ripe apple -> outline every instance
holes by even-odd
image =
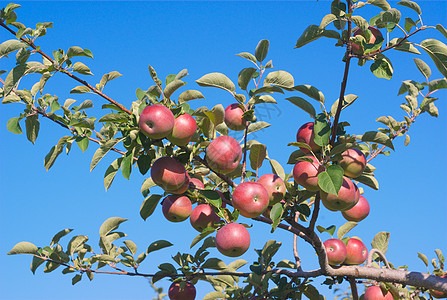
[[[216,246],[219,252],[220,252],[224,255],[231,257],[237,257],[245,253],[248,249],[250,245],[250,236],[248,231],[243,225],[236,223],[229,223],[218,230],[215,240]]]
[[[342,167],[344,171],[344,175],[353,178],[355,178],[361,175],[366,166],[366,158],[362,151],[355,149],[348,149],[341,154],[342,158],[338,164]]]
[[[168,294],[170,300],[194,300],[196,296],[196,289],[195,289],[194,285],[189,282],[186,282],[183,288],[181,286],[179,282],[174,282],[170,285],[169,289]]]
[[[202,181],[196,178],[190,178],[189,182],[193,185],[195,189],[202,190],[205,188],[205,187]]]
[[[282,200],[286,193],[286,189],[284,181],[277,175],[273,174],[264,174],[256,181],[261,184],[262,184],[267,191],[269,195],[269,205],[272,206]]]
[[[345,264],[354,265],[359,265],[363,263],[366,259],[368,254],[368,251],[366,247],[363,242],[358,239],[354,238],[350,238],[346,246],[347,250],[347,254],[346,258],[344,262]]]
[[[305,156],[311,158],[313,162],[311,163],[307,161],[298,161],[295,165],[293,169],[293,175],[295,182],[302,186],[310,191],[319,191],[318,181],[318,177],[317,177],[320,172],[324,171],[324,166],[320,165],[320,162],[313,156]]]
[[[256,182],[252,182],[248,181],[240,184],[234,189],[232,198],[234,208],[239,210],[240,214],[245,217],[249,218],[253,218],[257,217],[263,213],[267,208],[269,204],[269,195],[267,191],[262,184]]]
[[[162,211],[167,220],[174,222],[180,222],[186,220],[190,216],[192,208],[191,200],[186,196],[170,195],[163,200],[162,207]]]
[[[156,184],[160,186],[166,191],[170,193],[180,194],[185,192],[188,188],[189,184],[189,177],[185,169],[184,165],[179,162],[171,157],[161,157],[154,162],[151,168],[151,175],[152,179]]]
[[[343,211],[348,210],[355,206],[355,205],[359,199],[358,187],[356,190],[356,185],[347,177],[343,176],[343,182],[341,187],[338,193],[338,196],[333,194],[329,194],[323,191],[320,192],[321,199],[324,206],[328,209],[332,211]]]
[[[194,118],[190,114],[185,113],[175,118],[174,126],[171,132],[167,137],[170,142],[178,146],[184,146],[188,144],[191,140],[194,135],[197,128],[197,124]]]
[[[239,164],[242,158],[242,151],[241,147],[237,141],[233,138],[229,136],[219,136],[211,142],[206,151],[206,159],[210,167],[215,171],[225,174],[229,173],[235,170]]]
[[[193,228],[200,232],[204,229],[208,227],[212,227],[215,223],[219,221],[220,219],[215,212],[212,206],[208,204],[200,204],[193,209],[190,216],[190,222]]]
[[[371,31],[371,36],[369,41],[365,41],[369,44],[374,44],[378,36],[382,37],[382,35],[380,31],[376,28],[371,26],[367,28]],[[352,53],[359,55],[362,55],[363,53],[361,46],[354,43],[352,43],[351,50],[352,48]],[[354,31],[353,36],[361,35],[364,36],[364,35],[361,29],[359,28]]]
[[[308,144],[311,148],[313,152],[314,152],[318,151],[321,147],[314,142],[314,136],[315,138],[314,129],[314,123],[312,122],[308,122],[310,123],[306,123],[300,127],[296,135],[296,138],[297,142],[302,142]],[[305,153],[310,153],[309,149],[299,147]]]
[[[355,206],[348,210],[342,212],[343,217],[348,221],[352,221],[359,222],[366,218],[369,214],[370,210],[370,207],[368,201],[364,197],[360,195],[359,200]]]
[[[247,123],[248,123],[243,117],[244,110],[241,108],[240,104],[236,103],[233,103],[228,106],[225,110],[225,117],[224,121],[228,128],[235,131],[240,131],[245,129]]]
[[[162,105],[155,104],[157,105],[150,105],[143,109],[140,115],[139,122],[139,127],[142,132],[148,137],[152,139],[161,139],[166,137],[170,134],[174,127],[175,119],[173,114],[170,109]]]
[[[393,300],[393,297],[391,293],[387,291],[388,292],[384,295],[381,288],[378,286],[372,286],[368,287],[364,295],[364,300]]]
[[[338,265],[344,262],[346,258],[347,254],[347,249],[345,245],[341,240],[337,239],[328,239],[323,243],[325,247],[328,259],[328,263],[333,266]]]
[[[436,290],[430,290],[429,292],[432,297],[437,298],[447,298],[447,293]],[[442,275],[444,276],[440,276],[443,278],[447,278],[447,275]]]

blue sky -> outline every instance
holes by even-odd
[[[239,71],[251,64],[234,54],[242,52],[252,52],[260,39],[270,39],[270,49],[267,60],[273,59],[274,70],[286,70],[294,76],[295,84],[312,84],[325,94],[328,106],[337,99],[344,65],[341,61],[344,49],[334,46],[334,40],[322,39],[298,49],[293,49],[297,39],[309,24],[318,24],[330,9],[330,1],[164,2],[54,2],[22,1],[17,20],[33,28],[37,22],[54,22],[54,28],[36,42],[45,52],[77,46],[90,49],[95,59],[79,58],[95,75],[85,77],[90,83],[97,83],[106,72],[117,71],[124,75],[106,85],[105,93],[127,107],[134,101],[136,88],[147,89],[152,83],[148,71],[149,63],[157,70],[160,78],[188,69],[185,89],[200,89],[207,99],[190,102],[193,109],[205,105],[210,108],[219,103],[225,107],[235,101],[227,92],[210,88],[200,88],[194,81],[207,73],[222,72],[236,83]],[[19,104],[1,105],[0,122],[0,137],[3,141],[0,150],[0,264],[3,270],[0,274],[0,299],[151,299],[153,291],[145,279],[103,275],[90,282],[85,278],[75,286],[71,285],[71,275],[61,275],[59,270],[46,275],[40,268],[34,276],[29,269],[31,256],[5,256],[15,244],[25,240],[40,246],[47,246],[55,233],[64,228],[75,228],[74,234],[88,234],[92,246],[97,248],[99,227],[105,219],[114,216],[130,219],[120,227],[139,247],[139,253],[155,240],[168,238],[175,246],[149,256],[143,264],[141,272],[155,272],[157,265],[168,260],[178,252],[196,252],[196,247],[189,251],[189,244],[197,233],[189,225],[169,223],[162,216],[160,207],[145,223],[138,214],[142,200],[140,187],[145,177],[135,169],[129,182],[118,175],[109,191],[104,191],[103,176],[108,166],[117,156],[111,152],[94,171],[89,172],[90,161],[96,148],[93,144],[84,154],[75,145],[69,155],[61,155],[48,173],[43,166],[43,159],[53,145],[66,133],[63,128],[42,119],[40,133],[35,146],[28,142],[25,135],[14,135],[6,130],[6,120],[19,114],[22,108]],[[437,93],[440,116],[436,119],[424,114],[416,120],[410,131],[411,143],[404,148],[402,138],[395,141],[396,152],[372,160],[380,186],[379,192],[366,187],[364,196],[371,204],[371,214],[349,234],[361,237],[369,249],[372,238],[379,230],[392,232],[387,258],[396,266],[408,265],[411,270],[426,271],[424,264],[417,258],[417,251],[426,254],[430,259],[435,257],[434,250],[438,248],[447,253],[446,134],[446,90]],[[401,121],[404,113],[398,106],[406,100],[397,94],[401,81],[411,79],[423,81],[414,64],[412,54],[388,52],[396,73],[391,80],[379,79],[370,74],[369,65],[361,68],[353,61],[346,93],[358,94],[359,98],[340,118],[350,123],[349,133],[358,134],[381,127],[374,119],[388,114]],[[299,94],[290,92],[276,97],[279,105],[260,107],[258,118],[273,125],[252,137],[267,145],[269,155],[282,163],[286,172],[291,172],[293,165],[285,165],[293,149],[286,144],[295,141],[296,130],[304,123],[311,121],[308,115],[284,99]],[[291,234],[278,231],[271,235],[269,227],[240,217],[242,221],[255,225],[249,230],[253,240],[249,251],[241,257],[249,262],[256,260],[254,249],[260,249],[269,238],[284,243],[276,258],[293,260]],[[99,117],[104,100],[93,95],[69,95],[69,90],[79,84],[60,74],[48,82],[45,92],[58,95],[60,99],[73,98],[80,102],[90,98],[96,106],[89,113]],[[446,1],[421,1],[425,25],[447,24]],[[297,245],[306,270],[317,268],[317,260],[313,250],[300,240]],[[341,215],[322,209],[318,224],[326,227],[333,224],[339,227],[345,222]],[[416,37],[416,42],[431,37],[447,42],[437,30],[428,30]],[[208,283],[198,283],[198,300],[213,289]],[[419,56],[429,64],[435,79],[442,77],[426,54]],[[363,7],[368,19],[379,12],[378,7]],[[20,83],[29,88],[38,78],[31,76]],[[0,69],[11,67],[16,62],[1,59]],[[3,29],[0,41],[12,38]],[[412,11],[402,7],[403,14],[416,17]],[[322,288],[328,299],[334,298],[332,292]],[[261,172],[272,172],[266,161]],[[164,279],[157,284],[166,288],[170,283]],[[322,240],[329,238],[328,234],[322,234]],[[219,256],[216,249],[210,254]]]

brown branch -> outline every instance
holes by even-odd
[[[206,160],[197,155],[195,155],[194,158],[196,160],[207,167],[208,168],[213,172],[220,178],[226,182],[232,187],[234,188],[237,186],[230,178],[225,175],[215,171],[210,167]]]
[[[352,295],[353,300],[359,300],[359,298],[357,288],[356,281],[354,277],[349,277],[348,280],[350,284]]]
[[[310,222],[308,228],[310,231],[314,231],[316,222],[318,217],[320,204],[320,194],[321,193],[317,192],[314,203],[314,208]]]
[[[384,263],[387,268],[390,268],[390,266],[387,260],[385,255],[379,250],[374,248],[369,251],[367,259],[367,266],[370,267],[372,266],[373,255],[376,254],[377,254]]]
[[[63,73],[82,84],[91,89],[95,93],[108,101],[112,103],[128,114],[132,114],[127,108],[120,104],[92,86],[84,80],[83,80],[64,69],[57,63],[48,55],[36,47],[33,41],[21,37],[20,40],[30,46],[34,51],[38,53],[52,63],[55,68],[59,71]],[[2,21],[0,19],[0,25],[7,30],[16,37],[16,33],[10,28]]]
[[[242,184],[245,180],[246,176],[246,168],[247,150],[247,139],[249,122],[246,122],[246,124],[244,132],[244,151],[243,156],[242,171],[241,182]]]

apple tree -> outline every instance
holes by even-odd
[[[131,180],[131,173],[138,172],[146,177],[141,187],[143,198],[139,215],[149,223],[153,214],[163,214],[167,222],[184,222],[186,230],[198,231],[188,253],[174,253],[170,262],[156,262],[156,271],[152,273],[141,272],[140,264],[155,264],[148,259],[154,251],[168,251],[173,244],[166,239],[151,241],[143,251],[118,228],[127,219],[110,216],[99,228],[98,246],[93,246],[86,235],[73,235],[68,228],[56,233],[49,244],[37,246],[30,242],[19,242],[7,253],[32,255],[31,269],[33,273],[40,267],[47,273],[57,270],[70,275],[73,285],[83,278],[109,274],[149,278],[154,285],[162,279],[172,281],[168,294],[169,299],[196,299],[196,283],[201,280],[210,284],[206,299],[323,299],[312,279],[321,277],[330,288],[347,281],[351,289],[344,294],[356,299],[426,299],[447,297],[447,283],[442,250],[436,249],[432,262],[422,253],[417,254],[428,268],[426,273],[410,270],[405,266],[396,266],[386,258],[390,232],[378,232],[369,245],[360,238],[347,235],[356,226],[361,226],[374,204],[368,202],[367,190],[379,190],[379,183],[372,160],[392,154],[395,140],[403,139],[406,146],[410,143],[409,132],[421,114],[437,117],[436,94],[447,87],[447,45],[442,41],[432,38],[417,40],[421,31],[435,31],[447,39],[447,31],[441,24],[428,25],[423,22],[421,8],[416,2],[403,0],[392,6],[385,0],[352,1],[333,0],[328,7],[328,14],[321,17],[321,23],[304,28],[295,45],[296,51],[319,38],[327,38],[345,52],[341,62],[344,68],[337,100],[328,103],[322,88],[296,82],[292,74],[284,70],[274,70],[272,60],[267,60],[270,42],[263,38],[252,51],[236,54],[247,63],[234,79],[220,72],[207,73],[195,80],[197,87],[185,89],[187,70],[161,77],[150,64],[147,70],[153,82],[147,89],[138,88],[132,104],[127,107],[105,94],[105,86],[122,75],[117,71],[106,72],[97,84],[87,80],[92,71],[79,58],[94,58],[91,50],[75,46],[46,53],[39,46],[38,41],[54,24],[50,22],[37,23],[34,29],[18,21],[19,5],[11,3],[1,10],[0,23],[4,34],[0,46],[0,58],[4,61],[14,54],[16,65],[9,70],[2,70],[0,94],[3,104],[22,105],[23,110],[6,123],[7,130],[15,134],[26,133],[26,138],[34,144],[44,123],[61,127],[66,132],[44,157],[44,166],[48,171],[64,151],[69,153],[73,145],[83,151],[90,147],[96,148],[89,167],[92,172],[107,155],[115,157],[104,173],[104,186],[108,191],[117,175]],[[364,72],[370,72],[382,80],[391,79],[394,69],[388,54],[393,52],[406,57],[421,72],[412,74],[397,89],[403,100],[401,117],[377,116],[382,128],[359,132],[343,118],[343,112],[357,100],[358,96],[347,93],[351,64],[357,62]],[[283,98],[308,114],[310,118],[296,129],[296,140],[287,141],[288,165],[282,165],[268,153],[268,146],[253,138],[253,134],[271,125],[258,119],[260,105],[277,105]],[[256,249],[256,260],[251,263],[238,258],[251,248],[251,232],[260,229],[250,223],[269,223],[271,233],[284,230],[293,237],[294,260],[276,257],[282,242],[265,239],[263,249]],[[102,115],[89,113],[94,101],[86,100],[76,106],[73,99],[63,100],[46,88],[46,83],[56,75],[78,83],[70,94],[96,94],[95,102],[102,103]],[[232,100],[232,104],[192,109],[189,103],[203,101],[206,89],[223,89]],[[320,215],[339,213],[345,218],[345,224],[322,226]],[[301,257],[297,248],[297,239],[305,241],[317,254],[313,257]],[[319,267],[314,270],[305,270],[300,263],[305,260],[315,260]],[[432,78],[431,68],[437,68],[442,78]],[[429,62],[415,57],[422,53],[428,53]],[[221,256],[212,257],[210,249],[216,247]],[[36,78],[32,85],[26,86],[24,78]],[[365,284],[366,292],[361,296],[357,286]],[[270,164],[271,172],[260,174],[266,164]],[[235,258],[229,265],[222,260],[223,256]],[[364,17],[372,11],[378,13],[368,20]]]

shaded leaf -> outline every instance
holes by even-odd
[[[78,94],[87,93],[91,92],[91,89],[85,86],[78,86],[74,88],[69,92],[72,94]]]
[[[394,150],[394,147],[392,142],[388,135],[378,131],[369,131],[365,133],[364,133],[361,139],[364,142],[373,142],[384,145]]]
[[[72,279],[72,285],[74,285],[82,279],[82,275],[79,274],[75,275]]]
[[[112,162],[112,163],[108,168],[105,173],[104,178],[104,184],[106,191],[109,189],[114,179],[116,174],[119,169],[122,159],[122,157],[120,157]]]
[[[306,112],[313,118],[315,118],[316,111],[312,104],[300,97],[288,97],[290,98],[286,98],[286,99]]]
[[[390,60],[386,57],[383,55],[378,55],[378,56],[374,61],[374,62],[370,67],[371,72],[378,78],[391,79],[393,74],[393,67]]]
[[[142,204],[140,208],[140,216],[145,220],[153,213],[157,205],[162,197],[162,195],[151,195],[145,199]]]
[[[238,85],[242,90],[246,90],[249,83],[252,78],[253,74],[257,71],[256,70],[255,68],[248,67],[250,68],[245,68],[240,71],[238,77]]]
[[[430,56],[438,69],[444,77],[447,77],[447,46],[443,43],[440,41],[433,39],[427,39],[423,41],[422,41],[420,45],[424,51],[426,51]]]
[[[104,221],[99,230],[100,237],[101,236],[105,236],[109,234],[112,231],[118,228],[120,224],[128,220],[123,218],[117,217],[111,217]]]
[[[264,121],[257,121],[259,122],[249,124],[247,133],[248,132],[249,133],[255,132],[268,127],[272,125]]]
[[[215,231],[216,231],[216,229],[212,227],[206,227],[201,233],[195,237],[191,243],[190,248],[194,247],[196,244],[207,236]]]
[[[20,118],[18,117],[14,117],[10,119],[9,119],[7,123],[7,130],[15,134],[21,134],[23,133],[19,123]]]
[[[173,244],[168,241],[164,240],[158,240],[152,243],[151,243],[147,249],[146,254],[148,254],[155,251],[168,247],[173,246]]]
[[[293,87],[293,90],[295,90],[305,94],[306,95],[324,104],[325,100],[325,98],[322,92],[315,87],[310,85],[299,85]]]
[[[284,180],[285,178],[285,173],[283,168],[280,163],[273,159],[269,159],[270,164],[272,169],[272,172],[280,177],[280,178]]]
[[[74,229],[66,229],[59,231],[52,239],[50,246],[54,246],[53,245],[58,243],[61,238],[70,233]]]
[[[347,222],[340,227],[337,232],[337,238],[341,240],[348,232],[356,226],[359,224],[356,222],[348,221],[350,222]]]
[[[346,108],[352,104],[358,97],[357,95],[349,94],[347,95],[345,95],[344,98],[342,105],[342,110]],[[337,109],[339,101],[339,99],[337,99],[334,103],[331,108],[331,115],[334,116],[335,116]]]
[[[250,146],[250,151],[249,158],[251,167],[253,170],[257,170],[261,167],[263,162],[266,157],[266,145],[262,144],[254,144]]]
[[[0,58],[2,57],[6,57],[8,54],[18,50],[22,48],[26,48],[27,47],[26,43],[24,43],[18,40],[8,40],[0,44]]]
[[[33,256],[32,263],[31,261],[31,266],[30,268],[33,274],[35,274],[35,272],[40,265],[46,261],[36,256]]]
[[[76,62],[73,66],[73,71],[77,72],[84,75],[93,75],[93,74],[88,67],[84,64],[80,62]]]
[[[293,76],[289,73],[285,71],[275,71],[268,74],[264,80],[264,85],[273,85],[278,86],[282,88],[290,89],[294,87],[294,81]]]
[[[233,82],[225,75],[221,73],[210,73],[201,77],[200,79],[196,80],[196,83],[200,85],[200,86],[209,87],[215,87],[223,89],[233,93],[235,92],[235,86]]]
[[[101,79],[99,84],[104,88],[106,84],[110,81],[119,77],[123,76],[123,75],[116,71],[112,71],[112,72],[104,74]]]
[[[33,244],[29,242],[18,242],[7,254],[7,255],[26,254],[37,254],[38,248]]]
[[[76,56],[82,56],[86,57],[93,58],[92,52],[90,50],[86,49],[81,49],[83,48],[76,46],[72,46],[74,47],[70,47],[67,52],[67,57],[70,58]]]
[[[205,99],[205,98],[200,91],[194,90],[188,90],[181,93],[178,98],[178,103],[180,104],[191,100],[198,99]]]
[[[260,41],[255,49],[255,56],[258,61],[261,62],[266,58],[269,48],[269,41],[265,39],[264,39]]]
[[[171,98],[169,97],[179,88],[187,84],[186,83],[180,80],[176,79],[177,80],[174,80],[167,85],[166,86],[164,90],[164,93],[167,98]]]
[[[330,237],[332,237],[335,231],[336,227],[333,225],[330,226],[326,228],[323,227],[318,225],[317,228],[317,229],[320,233],[327,232],[332,236]]]
[[[252,62],[256,65],[257,65],[256,57],[252,54],[247,52],[241,52],[243,53],[236,54],[236,55],[246,59]]]
[[[132,254],[133,255],[135,255],[137,251],[137,247],[135,243],[134,242],[130,240],[127,240],[123,242]]]
[[[74,237],[73,237],[68,244],[67,247],[68,254],[72,255],[88,240],[88,237],[84,235],[79,235]]]
[[[437,30],[441,32],[444,36],[445,37],[447,38],[447,31],[441,24],[437,24],[436,27]]]
[[[422,60],[421,59],[413,58],[414,61],[418,69],[422,74],[422,75],[428,79],[431,75],[431,70],[429,66]]]
[[[367,0],[367,3],[378,7],[385,11],[386,11],[392,8],[386,0]]]
[[[296,43],[296,44],[295,48],[299,48],[319,38],[324,36],[329,38],[340,39],[340,36],[338,32],[331,30],[327,30],[319,28],[319,26],[315,25],[309,25],[305,30],[299,38]]]
[[[415,2],[406,0],[403,0],[396,3],[397,5],[401,5],[409,8],[413,10],[419,15],[421,15],[421,9],[419,5]]]
[[[380,250],[384,255],[386,252],[388,247],[390,235],[390,234],[391,233],[382,231],[382,232],[377,233],[374,237],[371,243],[372,248],[373,248]]]
[[[122,138],[120,139],[114,139],[107,141],[104,145],[97,149],[92,159],[90,166],[90,171],[92,171],[100,161],[116,144],[122,140],[124,139]]]
[[[25,120],[26,129],[27,139],[33,143],[34,144],[37,138],[39,132],[40,124],[37,113],[34,115],[28,116]]]
[[[379,188],[379,184],[377,180],[374,176],[368,174],[364,174],[364,173],[359,176],[355,178],[355,180],[368,186],[376,190],[380,189]]]
[[[318,184],[321,189],[325,192],[329,194],[338,195],[338,191],[339,191],[342,185],[343,181],[343,170],[340,166],[336,165],[332,165],[328,167],[327,167],[326,171],[324,171],[318,174]]]

